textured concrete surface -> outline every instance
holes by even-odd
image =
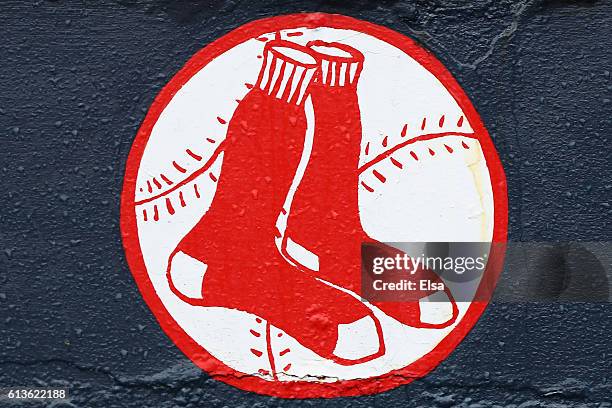
[[[610,152],[612,3],[601,1],[416,1],[248,1],[144,1],[130,0],[99,2],[4,1],[0,7],[0,109],[2,190],[0,204],[0,386],[64,386],[72,389],[71,402],[48,404],[54,407],[192,407],[335,406],[368,407],[610,406],[612,402],[611,355],[612,306],[608,303],[566,304],[493,304],[458,349],[428,377],[381,395],[347,399],[288,401],[250,394],[210,379],[187,360],[162,332],[139,294],[125,262],[119,232],[119,200],[124,164],[137,129],[156,93],[193,53],[212,40],[255,18],[299,11],[336,12],[382,24],[413,37],[437,55],[464,87],[489,129],[505,167],[509,185],[510,240],[609,241],[612,189]]]

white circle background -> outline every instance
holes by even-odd
[[[310,40],[339,41],[363,51],[365,61],[358,88],[363,130],[361,165],[393,146],[424,134],[445,133],[444,137],[416,143],[398,150],[392,157],[405,164],[401,170],[384,160],[362,174],[361,179],[376,190],[372,193],[360,188],[360,212],[364,228],[373,238],[387,242],[458,241],[491,241],[493,227],[493,201],[489,174],[484,156],[476,139],[447,134],[473,132],[466,118],[457,126],[463,113],[457,103],[437,78],[404,52],[377,38],[356,31],[326,28],[281,30],[281,38],[304,44]],[[382,325],[387,351],[385,355],[375,360],[352,366],[342,366],[320,357],[288,336],[276,337],[278,329],[273,327],[269,338],[256,338],[249,333],[251,328],[264,331],[265,321],[258,323],[254,315],[230,309],[195,307],[181,301],[170,291],[165,274],[168,257],[180,240],[200,219],[212,202],[216,185],[205,172],[192,183],[197,183],[202,197],[197,200],[190,190],[184,192],[185,208],[175,205],[176,214],[168,214],[162,201],[136,206],[139,240],[148,274],[157,294],[170,314],[188,335],[215,357],[237,371],[272,380],[271,375],[259,374],[261,369],[270,371],[270,358],[274,359],[280,381],[333,381],[377,376],[407,366],[432,350],[457,324],[441,329],[417,329],[403,325],[373,308]],[[188,170],[187,175],[199,168],[224,138],[227,127],[217,117],[230,121],[238,102],[249,91],[244,83],[255,83],[262,62],[261,55],[265,42],[252,38],[227,51],[204,67],[181,88],[163,111],[153,129],[141,160],[136,187],[136,201],[147,197],[146,181],[162,173],[175,182],[185,177],[172,166],[173,160]],[[269,340],[273,356],[256,357],[250,349],[266,350]],[[381,184],[370,173],[375,168],[387,177],[387,183]],[[209,171],[220,177],[222,154]],[[152,207],[156,203],[160,209],[159,221],[151,222]],[[464,315],[470,303],[460,302],[458,323]],[[190,158],[186,148],[203,157],[201,163]],[[312,108],[308,100],[306,107],[308,119],[312,120]],[[144,222],[142,209],[148,209],[149,220]],[[409,151],[415,152],[421,160],[413,161]],[[178,190],[168,195],[176,203]],[[290,353],[280,357],[279,352],[290,347]],[[407,135],[403,137],[399,134],[407,123]],[[453,154],[446,152],[444,144],[453,147]],[[286,373],[281,370],[288,364],[292,366]],[[461,148],[461,142],[468,144],[470,149]],[[271,40],[275,33],[263,35]],[[430,148],[437,152],[434,156],[428,153]],[[382,145],[387,135],[387,146]],[[369,154],[364,153],[367,143]]]

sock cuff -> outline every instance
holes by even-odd
[[[290,103],[301,105],[307,96],[307,89],[318,67],[317,61],[313,53],[309,48],[284,40],[274,40],[266,43],[263,53],[264,59],[256,85],[260,89],[270,95]]]
[[[308,42],[307,47],[311,49],[319,63],[319,70],[317,74],[317,81],[325,85],[333,87],[342,87],[355,86],[363,67],[364,56],[360,51],[348,45],[335,42],[326,42],[319,40]]]

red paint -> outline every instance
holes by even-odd
[[[166,203],[166,207],[169,214],[172,215],[176,212],[175,211],[171,202],[169,198],[166,198],[165,203]]]
[[[203,157],[195,153],[189,149],[186,149],[186,153],[194,159],[198,161],[201,161]]]
[[[246,390],[277,396],[293,398],[348,396],[381,392],[409,382],[428,373],[453,350],[474,325],[486,307],[486,301],[473,302],[462,319],[453,329],[430,353],[406,367],[372,378],[324,383],[266,381],[258,377],[238,373],[213,357],[180,328],[168,312],[158,297],[149,278],[140,249],[134,207],[135,182],[139,164],[152,129],[166,106],[179,89],[197,72],[217,56],[229,49],[251,38],[256,38],[265,33],[301,27],[312,28],[324,26],[342,29],[351,29],[367,33],[391,44],[411,56],[436,77],[455,99],[467,117],[474,130],[473,138],[480,141],[491,177],[495,209],[493,242],[505,242],[507,231],[507,202],[505,176],[494,147],[480,118],[463,91],[448,71],[431,54],[403,35],[383,27],[348,17],[315,13],[293,15],[264,19],[247,24],[214,42],[196,54],[164,88],[155,100],[138,132],[127,162],[121,201],[121,229],[128,262],[143,296],[164,330],[186,355],[190,356],[197,365],[218,379]],[[494,282],[501,267],[497,261],[487,263],[487,274]],[[154,220],[159,220],[157,205],[154,205]],[[372,165],[372,161],[360,168],[360,172]],[[369,191],[374,190],[362,182],[362,186]],[[482,291],[486,282],[482,282],[478,291]],[[224,167],[228,162],[229,154],[224,160]],[[193,188],[198,198],[197,185]],[[219,186],[225,177],[225,168]],[[385,152],[386,158],[393,152]],[[469,147],[462,141],[463,148]],[[379,155],[377,159],[382,160],[383,156]],[[463,118],[459,118],[459,127]]]
[[[373,170],[373,175],[383,183],[387,182],[386,181],[386,178],[379,172],[377,170]]]
[[[390,157],[390,162],[391,160],[392,164],[401,169],[403,168],[403,165],[398,161],[392,157]]]
[[[186,172],[186,169],[181,166],[175,161],[172,162],[173,165],[179,172],[184,173]]]
[[[362,180],[361,184],[367,191],[372,192],[375,190],[372,188],[364,182]]]
[[[172,185],[173,183],[172,181],[167,178],[164,174],[160,174],[160,178],[168,185]]]

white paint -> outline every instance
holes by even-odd
[[[379,341],[377,336],[372,336],[376,331],[375,323],[371,317],[367,316],[348,324],[342,324],[338,325],[338,340],[333,354],[342,358],[355,360],[365,356],[371,355],[377,352],[379,348]],[[354,339],[359,339],[358,343]]]
[[[196,299],[202,298],[202,282],[207,269],[207,265],[196,259],[180,251],[175,254],[171,262],[172,281],[176,289],[188,297]]]

